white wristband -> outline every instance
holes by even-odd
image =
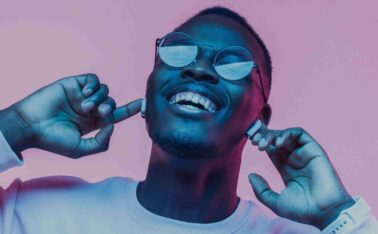
[[[369,205],[365,202],[363,198],[359,197],[353,197],[353,198],[356,202],[354,205],[342,211],[336,220],[326,227],[321,233],[324,234],[332,234],[345,233],[353,230],[359,226],[365,219],[370,212],[371,209]]]

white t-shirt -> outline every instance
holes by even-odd
[[[279,218],[272,220],[268,219],[251,201],[240,200],[238,207],[228,218],[218,222],[207,224],[190,223],[160,216],[150,212],[139,203],[136,194],[137,181],[129,178],[115,177],[93,184],[74,177],[57,176],[40,178],[24,182],[16,179],[7,190],[0,191],[2,206],[0,215],[2,226],[2,234],[28,233],[33,234],[78,234],[88,233],[93,234],[116,233],[152,233],[157,234],[180,233],[200,234],[259,233],[320,233],[316,228]]]
[[[129,234],[142,234],[146,233],[163,234],[173,233],[178,234],[251,234],[255,233],[260,234],[270,233],[279,234],[304,234],[321,233],[314,227],[294,222],[279,217],[271,219],[264,215],[258,207],[251,201],[246,201],[241,199],[235,211],[228,217],[222,221],[206,224],[192,223],[163,217],[150,212],[141,205],[136,196],[136,189],[139,182],[127,177],[113,177],[97,183],[90,183],[78,178],[66,176],[56,176],[33,179],[22,183],[18,178],[6,189],[0,188],[0,234],[17,234],[21,233],[34,234]],[[0,131],[0,172],[14,165],[22,163],[10,148]],[[354,233],[375,233],[374,224],[375,220],[371,215]]]

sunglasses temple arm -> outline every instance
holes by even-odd
[[[265,92],[265,91],[262,80],[261,75],[261,73],[259,68],[257,65],[257,69],[256,72],[257,72],[259,76],[260,84],[261,87],[264,100],[264,103],[267,103],[267,98]]]
[[[158,46],[160,41],[160,38],[157,38],[155,42],[155,48],[154,63],[154,68],[156,64],[156,58],[158,50]]]

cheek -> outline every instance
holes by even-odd
[[[232,115],[233,125],[238,125],[242,128],[248,128],[251,123],[256,119],[259,113],[260,109],[260,103],[259,98],[253,90],[248,87],[241,86],[237,87],[233,87],[229,90],[232,95],[232,99],[233,111]]]
[[[156,92],[163,86],[168,82],[172,81],[176,76],[177,78],[177,71],[173,71],[165,69],[163,69],[155,67],[155,69],[153,70],[149,76],[147,83],[146,92],[146,96],[156,95]]]

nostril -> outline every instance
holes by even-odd
[[[194,78],[195,75],[193,71],[192,73],[192,71],[188,69],[184,69],[182,73],[182,76],[185,78]]]
[[[213,83],[217,83],[217,78],[209,74],[201,74],[201,77],[197,79],[200,80],[207,81]]]

